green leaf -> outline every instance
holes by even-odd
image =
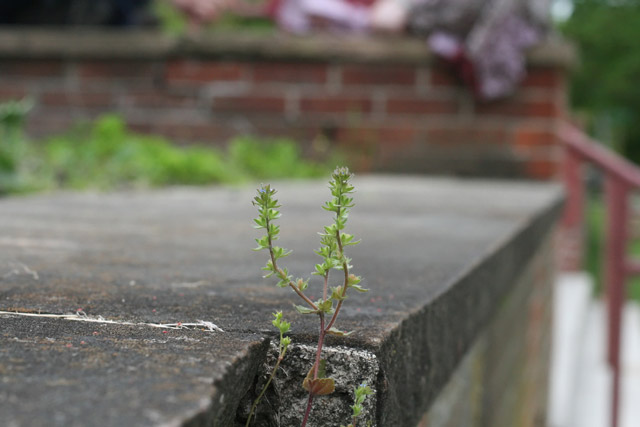
[[[359,292],[368,292],[369,290],[370,289],[363,288],[359,285],[355,284],[351,285],[349,285],[349,288],[353,288],[355,290]]]
[[[326,272],[326,270],[323,264],[316,264],[315,267],[315,271],[310,274],[315,275],[324,276]]]
[[[345,332],[338,329],[334,327],[333,327],[325,331],[329,334],[337,336],[348,336],[352,334],[353,332],[354,331]]]
[[[291,338],[289,337],[283,337],[281,341],[281,346],[282,344],[284,351],[291,343]]]
[[[284,287],[289,286],[290,281],[291,282],[292,278],[289,274],[288,276],[288,271],[286,268],[282,270],[277,272],[278,276],[280,280],[277,284],[278,287]]]
[[[319,362],[318,369],[318,373],[317,377],[320,378],[326,378],[327,374],[326,373],[326,367],[327,363],[326,359],[320,359]],[[313,372],[315,365],[310,369],[310,370],[307,375],[307,376],[312,378],[313,376]]]
[[[324,301],[320,300],[315,303],[318,307],[318,311],[321,312],[329,314],[333,313],[333,301],[330,299]]]
[[[332,394],[335,390],[335,381],[330,378],[325,378],[309,379],[305,378],[303,382],[303,388],[311,394],[315,396],[319,396]]]
[[[334,380],[330,378],[326,378],[326,360],[322,359],[318,367],[318,377],[313,380],[313,374],[315,366],[312,366],[307,375],[303,381],[303,388],[314,396],[323,395],[327,395],[333,393],[335,389],[335,384]]]
[[[283,334],[287,333],[289,330],[291,325],[290,322],[287,322],[283,320],[283,315],[281,311],[277,311],[279,312],[273,313],[274,319],[272,322],[273,326],[274,326],[279,329],[280,333]]]
[[[257,251],[264,249],[268,249],[269,245],[268,236],[266,235],[256,239],[255,240],[258,245],[259,246],[253,249]]]
[[[350,274],[348,277],[348,285],[355,285],[361,282],[361,277],[357,276],[353,275],[355,274]]]
[[[335,235],[335,234],[337,231],[336,224],[331,224],[333,225],[326,226],[325,225],[324,230],[327,235]]]
[[[305,307],[307,306],[298,305],[294,305],[294,307],[298,313],[303,314],[314,314],[318,313],[318,310],[315,310],[311,308]]]
[[[296,285],[299,290],[303,291],[307,289],[308,285],[308,280],[305,280],[301,278],[298,278],[296,281]]]
[[[330,299],[337,301],[341,301],[345,300],[348,296],[347,295],[343,295],[343,290],[342,286],[337,286],[339,287],[332,287],[331,289],[332,291]]]
[[[336,204],[332,201],[328,201],[327,203],[326,201],[322,208],[328,211],[333,211],[333,212],[337,211],[338,208]]]
[[[291,254],[293,252],[290,250],[288,250],[281,247],[276,246],[272,246],[272,250],[275,258],[278,259],[283,258]]]
[[[355,245],[361,242],[359,240],[354,241],[354,236],[350,234],[345,233],[341,233],[341,238],[343,246],[346,246]]]

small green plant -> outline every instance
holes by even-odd
[[[331,394],[335,388],[334,379],[326,377],[325,370],[326,361],[321,358],[324,339],[327,334],[347,336],[348,332],[341,331],[334,326],[342,306],[348,295],[348,288],[362,293],[368,291],[359,285],[361,278],[351,273],[350,259],[346,256],[345,247],[359,243],[351,234],[344,232],[350,210],[354,205],[351,195],[355,189],[350,182],[352,175],[346,167],[334,170],[329,185],[332,197],[322,208],[334,214],[333,222],[324,228],[320,241],[322,246],[315,252],[322,258],[322,262],[315,265],[315,270],[312,274],[323,278],[323,298],[313,302],[305,293],[309,283],[309,279],[298,278],[294,279],[287,269],[280,267],[279,261],[289,255],[291,251],[273,244],[279,237],[280,226],[273,224],[281,215],[279,210],[281,206],[275,198],[276,190],[269,185],[262,185],[252,203],[258,208],[258,217],[254,220],[256,228],[266,230],[265,234],[256,240],[258,247],[254,250],[267,250],[270,257],[263,269],[266,273],[265,278],[274,276],[278,279],[277,286],[291,288],[305,304],[294,306],[299,313],[317,315],[319,320],[319,334],[315,360],[302,384],[303,388],[308,392],[308,399],[301,426],[306,426],[312,406],[314,397]],[[329,288],[329,277],[332,270],[340,270],[341,285]]]
[[[273,313],[274,319],[272,323],[279,331],[280,336],[279,338],[278,357],[276,362],[267,381],[263,387],[260,393],[253,403],[248,416],[245,426],[248,427],[258,405],[266,392],[276,373],[281,363],[285,356],[287,349],[291,342],[290,337],[283,337],[289,331],[291,324],[282,319],[282,311],[277,311],[279,312]]]
[[[354,405],[351,406],[352,410],[352,422],[345,427],[356,427],[357,419],[361,414],[363,409],[363,404],[368,396],[374,393],[372,389],[365,383],[361,383],[354,391]]]

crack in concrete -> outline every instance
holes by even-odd
[[[197,320],[194,322],[160,323],[122,321],[107,319],[101,316],[89,316],[80,309],[74,314],[33,313],[14,311],[4,311],[0,310],[0,315],[46,318],[50,318],[74,321],[90,322],[104,324],[111,324],[129,326],[145,326],[158,328],[179,330],[182,329],[197,329],[210,332],[218,331],[219,332],[226,332],[211,321]]]

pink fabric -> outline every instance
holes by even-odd
[[[174,5],[184,13],[187,17],[191,26],[195,28],[207,23],[215,21],[224,13],[230,11],[240,15],[249,16],[273,16],[278,7],[279,0],[265,0],[261,2],[253,2],[245,0],[172,0]]]
[[[286,30],[295,33],[303,33],[308,32],[315,28],[321,28],[336,31],[363,32],[368,29],[370,20],[370,7],[365,4],[351,0],[282,0],[276,15],[279,25]]]

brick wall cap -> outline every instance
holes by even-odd
[[[55,29],[11,28],[0,28],[0,58],[40,59],[45,58],[86,59],[132,59],[149,60],[170,57],[219,58],[280,60],[321,61],[380,63],[429,64],[433,59],[423,40],[405,37],[379,36],[351,36],[328,34],[317,34],[306,36],[296,36],[284,33],[264,34],[225,31],[193,36],[174,37],[147,30],[131,30],[79,29],[67,30]],[[575,49],[568,43],[558,38],[550,38],[527,53],[530,65],[569,68],[576,63]]]

